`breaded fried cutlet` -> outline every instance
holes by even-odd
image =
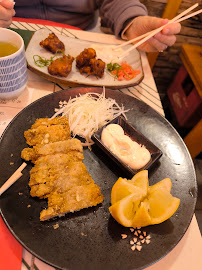
[[[67,117],[58,117],[51,120],[45,118],[36,120],[30,130],[24,132],[25,137],[29,145],[33,146],[33,148],[27,148],[23,149],[21,154],[22,158],[28,161],[31,160],[35,165],[30,172],[30,178],[29,185],[31,189],[29,194],[34,197],[44,198],[48,198],[48,209],[43,210],[40,216],[40,220],[43,221],[54,217],[63,215],[68,212],[76,211],[99,204],[104,200],[99,187],[95,184],[84,163],[83,148],[79,139],[70,139],[70,130]]]
[[[40,42],[40,46],[43,48],[44,48],[49,51],[55,54],[56,53],[64,52],[65,48],[64,43],[61,41],[59,39],[54,33],[50,33],[48,37],[44,40]]]
[[[33,146],[40,144],[46,144],[52,142],[62,141],[70,139],[71,134],[69,129],[68,131],[67,128],[67,127],[63,125],[53,125],[51,126],[39,126],[35,129],[30,129],[24,132],[24,136],[28,145]]]
[[[43,183],[48,181],[50,177],[54,176],[56,174],[62,174],[60,173],[67,171],[65,170],[69,170],[69,164],[72,162],[80,162],[84,159],[83,153],[72,151],[71,153],[65,154],[49,155],[38,159],[36,165],[31,169],[30,174],[30,180],[29,184],[30,188],[31,186],[39,183]]]
[[[48,200],[48,208],[41,211],[40,216],[40,221],[44,221],[57,216],[63,216],[67,213],[69,212],[73,212],[86,208],[98,205],[98,204],[102,203],[103,199],[103,195],[101,194],[99,186],[92,183],[92,184],[80,186],[76,186],[66,192],[65,192],[61,194],[57,192],[52,193],[49,197]]]
[[[49,197],[55,190],[59,193],[63,193],[75,186],[80,186],[87,185],[94,182],[92,178],[88,172],[83,162],[76,162],[72,161],[65,167],[64,171],[59,172],[57,166],[54,171],[54,169],[52,169],[50,174],[45,178],[44,179],[44,183],[38,183],[33,185],[33,179],[30,179],[30,181],[29,185],[31,188],[30,195],[33,197]],[[41,182],[41,178],[40,181]]]
[[[82,152],[83,149],[80,141],[79,140],[74,138],[75,139],[71,139],[63,141],[55,142],[43,145],[39,144],[32,147],[34,148],[24,148],[21,153],[21,157],[27,161],[31,160],[34,164],[39,157],[49,155],[53,155],[59,153],[67,153],[71,151],[77,151]]]
[[[67,117],[57,117],[57,118],[50,120],[46,118],[37,119],[30,129],[24,132],[24,136],[28,145],[32,146],[42,144],[46,144],[52,142],[62,141],[70,139],[71,135],[71,134]]]
[[[69,122],[67,117],[61,116],[62,117],[57,117],[52,119],[48,118],[41,118],[37,119],[33,125],[32,124],[31,129],[34,129],[38,127],[39,126],[45,126],[58,125],[58,124],[67,126],[68,130],[69,128]]]
[[[70,161],[82,161],[84,158],[83,153],[81,153],[77,151],[71,151],[71,152],[64,154],[60,154],[60,153],[53,155],[42,156],[36,160],[35,165],[31,170],[31,173],[38,173],[38,171],[42,171],[49,170],[49,171],[57,164],[56,166],[63,168],[63,166],[67,165]]]

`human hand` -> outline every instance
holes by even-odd
[[[158,33],[154,36],[149,39],[141,45],[137,47],[139,49],[146,52],[152,52],[161,51],[159,52],[166,50],[168,46],[172,46],[175,42],[176,41],[176,37],[175,35],[179,33],[181,29],[181,25],[178,23],[173,23],[166,26],[164,27],[161,32]],[[170,21],[167,19],[163,19],[155,17],[147,16],[140,16],[136,18],[135,18],[129,28],[126,30],[125,35],[127,38],[129,40],[139,36],[156,29],[168,23]]]
[[[13,1],[9,0],[0,0],[0,27],[4,27],[5,28],[9,27],[9,26],[12,22],[12,18],[15,14],[14,8],[14,4]]]

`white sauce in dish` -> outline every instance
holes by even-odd
[[[127,165],[134,169],[139,169],[143,167],[150,161],[151,157],[150,152],[143,146],[134,141],[128,136],[124,134],[124,130],[123,129],[120,125],[116,124],[110,124],[105,128],[104,128],[101,135],[101,139],[105,146],[123,162]]]

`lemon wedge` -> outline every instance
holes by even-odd
[[[137,196],[138,197],[142,198],[143,194],[144,196],[144,191],[139,187],[136,186],[131,183],[127,179],[123,178],[120,177],[116,182],[112,188],[111,195],[111,203],[112,205],[119,201],[120,200],[131,194],[133,194]],[[141,195],[142,193],[142,197]]]
[[[141,194],[139,198],[138,198],[136,194],[131,194],[120,200],[111,206],[109,208],[110,213],[117,222],[126,227],[131,227],[134,216],[139,206],[140,202]]]
[[[166,178],[153,185],[149,187],[149,193],[151,193],[156,190],[158,189],[162,189],[160,188],[167,190],[169,192],[170,192],[172,187],[172,183],[170,179],[171,178]]]
[[[138,208],[132,221],[132,227],[144,227],[152,224],[150,215],[149,214],[149,203],[147,202],[141,202],[140,207]]]
[[[146,170],[144,170],[139,172],[130,180],[127,181],[135,186],[140,188],[144,194],[142,195],[146,196],[148,191],[149,184],[148,177],[148,171]]]
[[[149,208],[148,211],[151,218],[151,224],[158,224],[163,222],[168,219],[175,213],[178,208],[180,203],[180,199],[177,198],[172,196],[167,190],[159,188],[150,194],[148,196],[146,200],[149,204]]]
[[[109,210],[114,219],[122,225],[126,227],[144,227],[149,225],[158,224],[163,222],[171,217],[175,213],[178,208],[180,203],[180,199],[173,197],[171,193],[170,193],[172,185],[170,178],[166,178],[156,184],[152,186],[149,186],[148,177],[148,171],[145,170],[138,173],[130,180],[119,178],[112,188],[111,197],[111,202],[112,204],[109,208]]]

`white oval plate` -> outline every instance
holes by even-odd
[[[29,69],[41,76],[51,81],[58,83],[62,83],[71,86],[75,86],[75,84],[83,85],[100,86],[104,86],[114,88],[122,88],[131,86],[136,85],[141,82],[144,76],[142,67],[141,58],[139,52],[135,49],[122,59],[122,62],[126,61],[130,65],[136,70],[140,70],[140,74],[137,75],[134,79],[127,81],[128,80],[119,81],[112,76],[105,70],[104,76],[102,78],[98,78],[94,76],[87,76],[87,74],[81,75],[77,69],[75,59],[72,66],[72,70],[69,75],[65,78],[50,75],[47,70],[47,67],[39,67],[35,64],[33,56],[38,55],[47,59],[50,59],[53,54],[42,48],[39,43],[47,37],[51,31],[44,29],[40,29],[34,33],[27,47],[26,52],[26,56]],[[93,45],[97,46],[101,48],[106,48],[106,52],[113,47],[111,45],[85,41],[83,40],[68,37],[60,34],[56,34],[61,41],[65,44],[65,53],[69,54],[75,58],[86,48],[90,48]],[[108,64],[106,54],[103,60],[101,56],[97,50],[97,58],[101,57],[100,58]],[[128,45],[124,47],[124,51],[125,50],[133,45]],[[109,55],[109,64],[111,59]]]

